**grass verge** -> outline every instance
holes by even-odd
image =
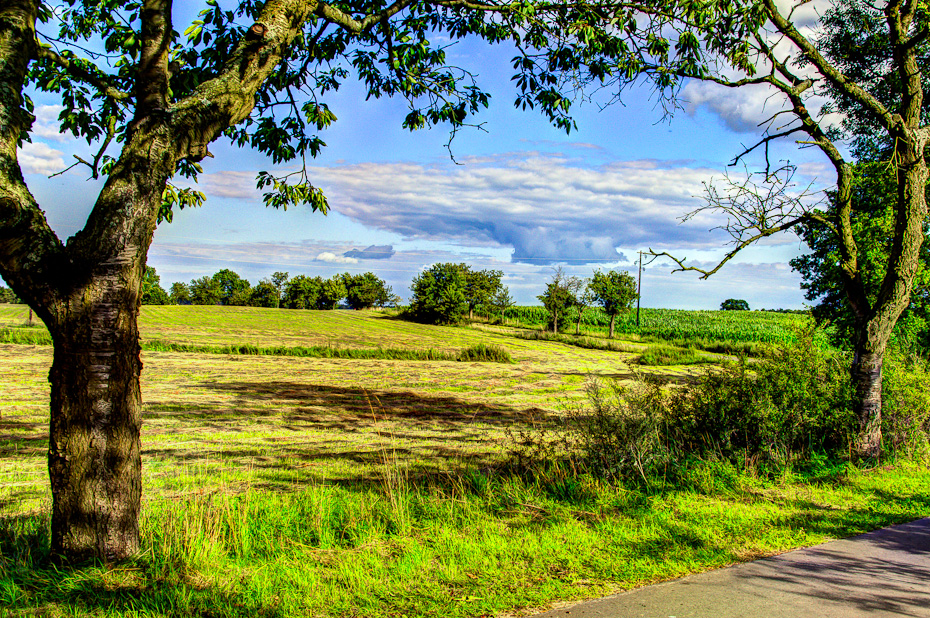
[[[545,605],[553,600],[589,597],[684,575],[925,516],[930,508],[930,471],[909,463],[865,471],[847,466],[828,475],[786,475],[774,481],[762,481],[719,462],[695,462],[675,484],[651,489],[606,485],[586,477],[497,475],[488,475],[475,470],[442,479],[410,481],[405,474],[384,475],[382,483],[368,486],[313,485],[285,493],[251,491],[237,495],[218,494],[148,502],[143,514],[144,550],[136,560],[119,566],[54,567],[46,564],[48,515],[28,515],[0,520],[0,605],[9,615],[92,616],[420,616],[474,617]]]

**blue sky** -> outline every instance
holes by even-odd
[[[629,90],[621,103],[602,110],[597,102],[584,104],[574,112],[579,126],[570,136],[552,127],[538,112],[514,110],[509,51],[469,41],[449,49],[450,59],[470,68],[492,97],[490,108],[475,119],[484,129],[463,129],[452,143],[455,163],[447,150],[448,132],[444,127],[410,133],[400,127],[408,107],[403,100],[366,101],[362,89],[351,80],[326,101],[339,120],[320,134],[327,146],[311,164],[311,180],[326,193],[333,211],[327,216],[292,208],[285,212],[266,209],[253,185],[256,171],[275,167],[260,155],[219,143],[210,147],[216,158],[206,160],[198,187],[208,195],[204,208],[177,212],[173,223],[160,225],[148,257],[165,286],[231,268],[254,283],[276,271],[326,276],[341,272],[375,272],[406,299],[412,277],[433,263],[451,261],[500,270],[517,303],[533,305],[557,265],[578,276],[589,276],[597,268],[635,271],[637,251],[652,248],[708,265],[723,256],[726,236],[709,230],[724,221],[705,215],[681,224],[679,218],[701,205],[702,183],[721,177],[731,159],[758,136],[756,125],[779,107],[763,90],[731,91],[704,84],[690,83],[681,91],[682,110],[666,120],[647,90]],[[745,298],[752,308],[800,308],[805,304],[798,277],[786,263],[805,249],[794,235],[785,235],[750,250],[705,282],[692,273],[673,273],[666,259],[645,268],[642,301],[647,306],[713,310],[726,298]],[[32,143],[19,156],[29,185],[59,236],[66,238],[82,226],[100,187],[79,169],[48,179],[92,148],[57,133],[55,100],[37,96],[38,118]],[[791,159],[805,180],[829,186],[834,176],[821,155],[788,142],[775,145],[773,159]]]

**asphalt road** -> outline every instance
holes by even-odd
[[[930,617],[930,517],[858,536],[625,592],[620,594],[538,614],[534,618],[841,618]]]

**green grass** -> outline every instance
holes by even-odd
[[[148,348],[143,353],[143,554],[120,566],[55,567],[47,563],[49,494],[47,470],[50,346],[0,344],[0,540],[0,616],[447,616],[476,617],[545,606],[553,601],[594,596],[926,516],[930,504],[930,470],[911,463],[870,470],[847,467],[763,480],[714,462],[694,462],[674,485],[617,486],[551,471],[531,475],[506,471],[512,432],[546,427],[565,407],[584,400],[587,375],[625,379],[651,343],[611,342],[626,349],[598,349],[599,335],[588,348],[557,340],[516,338],[512,328],[447,328],[404,323],[379,312],[315,312],[229,308],[145,307],[140,322]],[[513,362],[422,362],[404,359],[209,354],[183,350],[185,345],[301,348],[431,350],[448,354],[509,355]],[[39,337],[44,329],[23,327],[25,309],[0,305],[0,327]],[[634,369],[675,382],[702,369],[688,366],[646,366]]]
[[[785,478],[771,483],[699,463],[681,485],[647,492],[581,479],[569,493],[545,480],[471,472],[432,482],[407,480],[402,470],[369,487],[314,484],[286,493],[251,490],[236,494],[223,493],[147,503],[143,516],[144,553],[134,561],[119,566],[53,567],[43,562],[47,538],[44,514],[0,521],[0,605],[11,615],[86,616],[427,616],[478,617],[521,608],[544,606],[552,601],[600,595],[918,518],[930,508],[930,476],[925,468],[860,471],[850,468],[834,479]]]

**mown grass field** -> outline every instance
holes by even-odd
[[[0,344],[0,616],[518,616],[558,600],[598,595],[920,517],[930,513],[930,473],[924,465],[902,462],[867,471],[848,466],[762,480],[713,462],[698,463],[676,485],[610,486],[595,480],[557,474],[523,478],[498,468],[512,446],[511,432],[543,427],[569,403],[582,401],[588,375],[628,379],[635,371],[654,372],[675,382],[702,368],[637,366],[643,345],[628,342],[628,352],[588,349],[556,341],[519,339],[507,328],[443,328],[410,324],[378,312],[320,312],[208,307],[144,307],[141,322],[144,339],[216,345],[235,344],[455,350],[482,342],[505,346],[515,363],[327,359],[144,351],[143,386],[144,547],[139,559],[119,566],[54,567],[43,562],[49,499],[45,470],[51,347]],[[0,326],[20,329],[26,317],[23,307],[0,306]]]

